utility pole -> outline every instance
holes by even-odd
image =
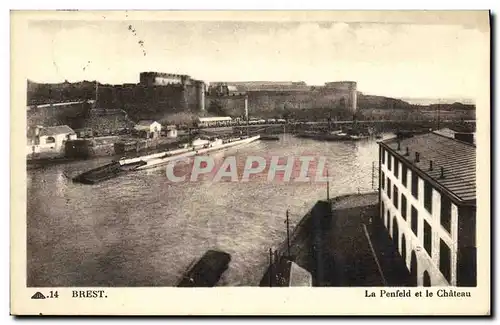
[[[372,161],[372,189],[374,189],[375,183],[375,163],[376,162]]]
[[[273,277],[273,257],[272,248],[269,248],[269,286],[272,287]]]
[[[437,114],[438,115],[437,118],[437,128],[439,131],[440,127],[440,104],[438,104],[437,109],[438,109]]]
[[[329,180],[328,167],[326,171],[327,183],[327,200],[329,200],[329,195],[330,197],[329,192]]]
[[[248,96],[249,95],[245,94],[244,105],[245,103],[245,109],[246,121],[247,137],[249,137],[249,120],[248,103]]]
[[[287,241],[288,257],[291,257],[291,254],[290,249],[291,251],[290,242],[289,225],[289,211],[287,208],[286,213],[286,219],[287,237]]]

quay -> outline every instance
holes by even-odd
[[[288,281],[285,261],[291,260],[312,275],[312,286],[351,286],[355,287],[380,286],[410,286],[410,275],[397,251],[394,247],[388,233],[379,216],[378,192],[339,196],[329,200],[319,200],[300,221],[290,235],[290,250],[286,241],[278,247],[270,259],[270,264],[260,282],[260,286],[281,286]]]

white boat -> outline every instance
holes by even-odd
[[[146,156],[128,159],[119,160],[121,166],[142,161],[146,163],[133,170],[141,170],[159,166],[166,163],[188,157],[190,157],[222,149],[250,143],[259,139],[261,135],[259,135],[247,138],[241,138],[243,137],[229,139],[227,142],[221,139],[216,139],[212,141],[201,139],[195,139],[189,147],[154,154]]]

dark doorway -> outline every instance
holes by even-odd
[[[418,273],[417,266],[417,260],[416,255],[414,251],[413,250],[411,254],[410,273],[410,285],[413,286],[417,286],[417,279]]]
[[[401,249],[401,255],[406,267],[406,241],[404,233],[402,236]]]
[[[429,271],[425,271],[423,275],[423,283],[425,287],[430,287],[431,285],[431,281],[430,276],[428,272]]]
[[[397,221],[396,216],[394,216],[393,221],[392,228],[393,226],[392,233],[393,241],[396,251],[399,251],[398,239],[399,235],[398,225]]]

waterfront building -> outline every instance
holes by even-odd
[[[155,121],[151,120],[141,120],[134,126],[134,130],[140,133],[145,134],[147,139],[154,139],[160,137],[161,131],[161,124]]]
[[[397,138],[388,139],[379,143],[379,165],[380,175],[379,190],[380,216],[398,251],[410,273],[413,285],[426,286],[476,286],[476,147],[470,143],[432,132],[403,139]]]
[[[166,136],[169,138],[176,138],[178,134],[178,131],[176,126],[174,125],[167,125],[166,128]]]
[[[64,153],[65,142],[68,140],[73,140],[77,138],[75,131],[66,125],[61,125],[57,126],[49,127],[38,126],[28,129],[28,138],[27,155],[40,153],[41,154],[48,154],[63,155]]]

